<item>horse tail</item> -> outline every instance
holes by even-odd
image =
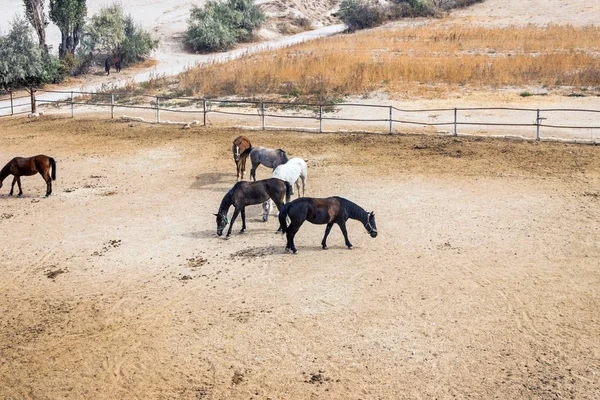
[[[293,186],[288,181],[284,181],[284,182],[286,186],[286,203],[288,203],[290,202],[291,194],[293,191]]]
[[[291,203],[287,203],[279,210],[279,214],[278,218],[280,223],[280,229],[282,233],[286,233],[287,225],[287,217]]]
[[[50,157],[49,158],[50,165],[52,169],[52,171],[51,176],[52,180],[56,180],[56,163],[54,158]]]

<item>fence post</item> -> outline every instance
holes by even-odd
[[[156,122],[159,123],[160,123],[160,99],[158,95],[156,98]]]
[[[205,98],[203,98],[203,126],[206,126],[207,108],[207,102]]]
[[[72,90],[71,92],[71,116],[73,120],[74,118],[74,95]]]
[[[389,134],[392,134],[393,132],[393,108],[391,105],[389,108]]]
[[[36,91],[34,88],[30,88],[31,104],[31,110],[32,114],[35,114],[36,112],[36,94],[35,96]]]
[[[260,103],[261,109],[261,114],[262,130],[265,130],[265,116],[264,103],[262,102]]]
[[[457,108],[454,108],[454,136],[457,136]]]
[[[319,106],[319,133],[322,133],[322,121],[323,107],[321,103]]]
[[[11,116],[14,115],[13,98],[13,92],[11,88],[9,91],[10,95],[11,111]]]
[[[536,141],[540,141],[540,111],[541,110],[537,109],[536,122]]]
[[[114,94],[111,93],[111,119],[114,119]]]

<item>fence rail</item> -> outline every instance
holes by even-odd
[[[10,105],[1,105],[9,100],[0,101],[0,117],[30,113],[35,113],[38,105],[65,105],[71,107],[71,117],[75,118],[75,106],[109,107],[111,114],[111,118],[115,118],[115,109],[126,109],[150,111],[155,115],[153,121],[161,123],[161,113],[173,113],[181,115],[194,114],[202,116],[202,124],[206,126],[208,115],[213,114],[241,117],[259,117],[261,129],[268,129],[267,118],[273,120],[311,120],[318,124],[318,132],[323,132],[323,124],[328,122],[351,123],[386,123],[386,132],[392,134],[399,125],[418,125],[426,127],[449,127],[456,137],[459,133],[459,127],[531,127],[536,140],[542,140],[541,128],[555,130],[600,130],[600,110],[588,109],[556,108],[475,107],[416,109],[404,109],[388,105],[349,103],[293,103],[273,101],[237,100],[166,96],[156,96],[132,93],[104,93],[77,91],[30,89],[30,96],[15,96],[9,91]],[[522,112],[531,122],[508,122],[497,120],[468,121],[466,113],[491,111],[512,112]],[[556,113],[580,113],[592,116],[591,125],[545,123],[551,115]],[[362,113],[346,115],[336,115],[332,113],[351,107],[369,110],[384,111],[386,115],[374,116]],[[441,121],[419,120],[417,116],[428,112],[428,119],[432,118],[431,113],[452,113],[452,117]],[[290,109],[299,113],[294,115],[277,111]],[[252,113],[240,108],[255,108]],[[38,93],[46,94],[45,98],[38,97]],[[138,103],[132,104],[131,98],[137,99]],[[596,141],[592,131],[592,138],[594,145]],[[397,114],[406,114],[400,119]],[[295,127],[301,129],[307,127]]]

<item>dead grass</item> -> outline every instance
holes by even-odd
[[[306,96],[322,100],[331,97],[365,93],[381,89],[400,94],[418,87],[421,96],[427,91],[440,92],[432,85],[487,87],[538,85],[549,87],[568,86],[597,86],[600,82],[600,27],[579,28],[568,26],[492,28],[439,24],[399,29],[380,29],[319,40],[272,52],[249,56],[224,64],[216,64],[193,69],[183,74],[179,86],[180,91],[206,96],[238,95],[254,96],[274,94],[291,97]]]

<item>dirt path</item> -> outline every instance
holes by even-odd
[[[251,207],[247,233],[224,241],[215,235],[214,215],[222,196],[236,180],[229,144],[241,132],[229,129],[196,129],[46,117],[35,120],[17,119],[0,121],[0,163],[16,155],[48,153],[57,158],[58,176],[52,197],[41,198],[45,186],[39,177],[23,178],[24,198],[7,197],[9,179],[0,192],[0,228],[4,234],[0,254],[0,398],[190,399],[253,398],[564,398],[593,399],[600,390],[600,319],[599,222],[600,156],[594,147],[408,136],[321,135],[273,132],[246,133],[255,145],[280,147],[309,160],[308,196],[344,195],[376,213],[380,235],[372,240],[359,223],[349,222],[349,233],[356,249],[348,252],[337,227],[332,231],[327,252],[319,249],[323,226],[304,225],[297,238],[298,256],[286,255],[274,221],[259,223],[260,207]],[[268,177],[268,169],[260,167],[258,178]]]

